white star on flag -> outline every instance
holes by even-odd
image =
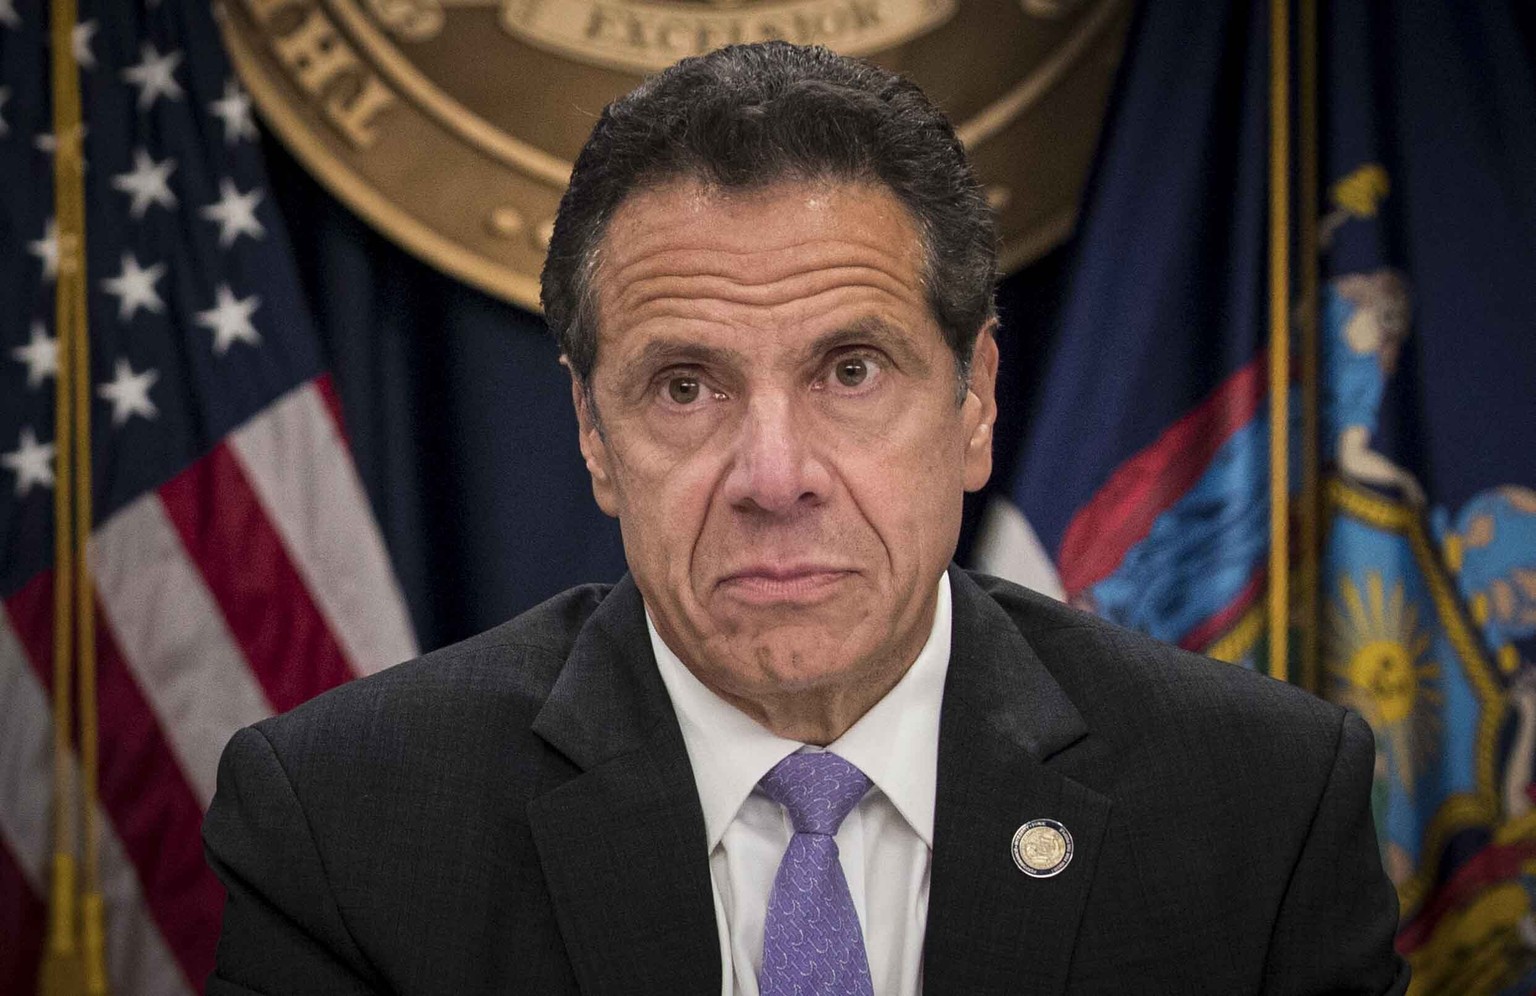
[[[94,55],[91,49],[91,42],[99,27],[99,23],[94,20],[77,23],[72,30],[71,37],[73,53],[78,64],[83,68],[88,70],[96,68]]]
[[[104,278],[101,282],[102,289],[119,298],[119,320],[125,322],[131,320],[141,307],[155,313],[163,312],[165,306],[154,285],[166,271],[165,263],[157,263],[147,268],[142,268],[131,252],[123,252],[122,257],[122,270],[119,276],[114,278]]]
[[[216,291],[216,307],[196,313],[196,321],[198,325],[211,329],[214,335],[213,350],[216,355],[224,355],[232,344],[238,341],[256,345],[260,344],[262,338],[251,322],[251,316],[260,307],[260,297],[256,295],[237,300],[227,284],[220,284]]]
[[[92,610],[101,620],[101,772],[90,802],[107,896],[103,943],[114,992],[193,996],[212,967],[223,894],[201,858],[200,812],[214,795],[218,756],[232,732],[352,678],[419,655],[406,603],[335,404],[335,387],[296,249],[283,223],[277,175],[262,155],[265,123],[255,90],[245,90],[220,36],[236,6],[269,13],[274,36],[298,62],[329,59],[323,100],[342,100],[352,79],[331,79],[347,39],[324,37],[332,5],[350,9],[350,0],[0,0],[0,397],[0,819],[0,995],[35,996],[49,934],[51,695],[51,592],[77,564],[55,555],[54,506],[78,487],[81,469],[96,487],[95,522],[61,523],[89,533]],[[51,118],[51,67],[79,83],[89,135]],[[90,156],[85,203],[55,210],[55,167],[79,168],[81,151]],[[68,289],[89,313],[88,331],[55,320],[55,292]],[[89,416],[89,439],[54,423],[58,398]],[[293,655],[288,633],[301,633],[312,653]],[[73,770],[80,762],[67,743],[61,760]],[[95,466],[76,465],[88,442]],[[402,0],[356,0],[373,8]]]
[[[33,139],[33,145],[39,151],[49,155],[55,154],[59,143],[53,131],[39,132]],[[89,133],[89,127],[84,124],[79,124],[73,133],[76,137],[76,142],[82,142]],[[89,164],[84,159],[82,150],[81,160],[83,168],[88,168]]]
[[[177,167],[175,160],[169,157],[163,161],[156,163],[143,147],[134,150],[134,168],[130,171],[113,177],[111,183],[114,188],[129,194],[131,198],[130,215],[136,219],[142,218],[152,203],[168,208],[174,208],[178,201],[167,185],[168,178]]]
[[[28,250],[43,262],[45,280],[54,280],[57,276],[60,260],[60,246],[56,218],[50,217],[46,222],[44,235],[39,239],[28,242]]]
[[[98,388],[98,395],[113,405],[112,420],[113,426],[122,426],[135,414],[151,420],[158,416],[158,409],[147,393],[159,378],[158,371],[150,368],[135,374],[126,359],[117,359],[114,380]]]
[[[52,465],[55,453],[55,444],[39,444],[31,427],[22,427],[17,450],[0,455],[0,463],[17,475],[15,492],[18,497],[25,496],[36,484],[51,489],[56,482]]]
[[[210,113],[223,123],[226,144],[233,145],[242,140],[255,140],[257,133],[252,116],[252,107],[250,98],[233,78],[226,80],[223,97],[210,103]]]
[[[260,188],[253,188],[242,195],[231,178],[220,179],[220,200],[201,209],[200,215],[214,221],[220,226],[219,241],[221,247],[228,248],[242,235],[250,235],[254,240],[264,237],[265,229],[255,217],[255,209],[263,194]]]
[[[29,388],[37,388],[47,377],[56,376],[58,369],[58,343],[56,338],[49,337],[42,322],[36,320],[31,326],[28,344],[11,349],[11,356],[24,364],[28,367],[27,382]]]
[[[148,110],[159,96],[174,100],[182,98],[183,90],[174,77],[174,72],[184,57],[180,51],[173,51],[161,56],[152,44],[146,43],[141,48],[141,62],[122,71],[123,78],[129,83],[140,88],[137,104],[140,111]]]

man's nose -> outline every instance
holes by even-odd
[[[734,445],[733,463],[725,483],[725,496],[735,508],[783,515],[822,503],[829,493],[831,476],[819,453],[827,441],[815,439],[807,412],[795,405],[793,398],[776,394],[754,398],[748,405]]]

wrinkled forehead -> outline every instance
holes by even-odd
[[[844,286],[869,286],[927,311],[923,241],[907,207],[883,185],[832,180],[793,180],[740,189],[721,189],[690,179],[669,181],[631,194],[615,211],[598,245],[589,277],[600,341],[604,340],[635,317],[635,309],[654,306],[665,297],[680,302],[714,300],[767,309]]]
[[[682,238],[738,255],[833,235],[856,238],[875,229],[887,240],[900,228],[899,248],[914,262],[920,262],[924,245],[910,211],[889,188],[877,182],[830,179],[787,179],[746,186],[725,188],[686,176],[645,185],[625,197],[614,210],[596,247],[599,268],[611,258],[650,254]],[[773,226],[762,226],[764,209],[772,211]]]

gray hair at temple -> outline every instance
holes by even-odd
[[[587,387],[598,356],[594,285],[606,225],[627,196],[677,180],[693,180],[721,192],[759,189],[781,181],[873,182],[885,186],[908,209],[922,240],[924,289],[931,312],[954,354],[963,385],[978,332],[993,317],[998,261],[996,221],[950,122],[914,83],[879,67],[815,48],[775,41],[727,47],[679,62],[605,108],[576,162],[556,218],[540,285],[544,313],[577,379]]]

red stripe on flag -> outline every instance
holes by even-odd
[[[38,970],[44,938],[45,906],[23,874],[18,863],[4,841],[0,839],[0,992],[22,994],[36,991]]]
[[[1405,955],[1411,954],[1434,936],[1440,921],[1453,912],[1466,909],[1483,893],[1501,885],[1521,882],[1523,870],[1536,855],[1536,841],[1516,840],[1506,844],[1489,844],[1471,858],[1435,893],[1412,922],[1402,926],[1396,940],[1396,950]]]
[[[199,991],[212,971],[225,892],[203,858],[201,839],[202,811],[155,717],[120,652],[98,602],[97,610],[98,682],[100,693],[101,801],[114,823],[129,858],[136,868],[147,903],[193,991]]]
[[[99,703],[100,799],[139,878],[146,904],[193,991],[199,991],[212,970],[225,892],[203,860],[200,833],[202,812],[154,715],[120,653],[106,619],[97,604],[97,660]],[[42,685],[51,687],[51,625],[52,572],[44,572],[4,602],[14,629]]]
[[[36,977],[45,927],[46,905],[33,891],[8,848],[0,840],[0,993],[33,993],[36,988]],[[52,693],[52,594],[51,573],[46,572],[5,600],[4,607],[23,650],[38,675],[45,694]],[[30,642],[23,634],[32,636]]]
[[[331,374],[327,372],[315,379],[314,384],[325,408],[333,422],[345,448],[350,449],[350,441],[347,431],[342,403]]]
[[[1065,532],[1056,559],[1065,591],[1070,599],[1113,573],[1132,547],[1145,538],[1158,517],[1182,497],[1206,470],[1213,456],[1230,437],[1255,417],[1267,392],[1264,365],[1256,359],[1233,374],[1204,401],[1163,433],[1153,444],[1119,466],[1106,483],[1074,517]]]
[[[276,711],[285,711],[354,676],[340,647],[233,452],[223,443],[160,489],[160,499],[209,592],[222,610],[227,626]]]
[[[3,601],[11,621],[12,628],[28,659],[45,694],[51,696],[53,687],[53,576],[51,571],[44,571]]]
[[[1184,649],[1202,653],[1225,634],[1258,599],[1264,591],[1268,572],[1267,565],[1261,565],[1235,599],[1216,613],[1197,625],[1179,640],[1179,646]]]

